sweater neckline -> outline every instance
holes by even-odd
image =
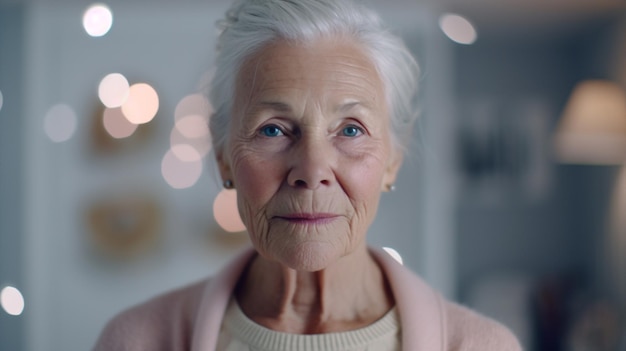
[[[258,324],[245,315],[234,298],[231,298],[224,319],[224,327],[231,335],[256,349],[265,350],[324,350],[353,349],[369,345],[379,340],[399,334],[400,328],[399,316],[395,306],[386,313],[383,317],[371,324],[362,328],[348,331],[318,334],[297,334],[275,331]]]

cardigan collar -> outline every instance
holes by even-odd
[[[396,261],[382,250],[370,247],[369,251],[378,262],[389,280],[399,313],[402,333],[402,350],[421,351],[429,351],[444,350],[445,341],[445,323],[443,309],[443,301],[439,294],[427,285],[416,275]],[[215,350],[222,320],[229,300],[238,281],[245,268],[256,253],[253,248],[247,248],[228,264],[215,276],[208,281],[205,288],[194,330],[192,342],[192,351],[211,351]]]

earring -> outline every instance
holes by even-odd
[[[391,193],[392,192],[396,191],[396,186],[394,184],[390,184],[389,186],[388,184],[388,189]]]
[[[235,188],[234,187],[234,185],[232,181],[230,180],[225,180],[223,183],[224,188],[229,189]]]

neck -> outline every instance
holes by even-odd
[[[360,249],[340,259],[332,265],[322,270],[314,272],[295,271],[276,262],[270,261],[257,255],[244,273],[236,290],[235,295],[243,312],[254,321],[268,328],[279,331],[303,334],[312,334],[353,330],[370,324],[382,317],[393,305],[393,298],[382,271],[363,245]]]

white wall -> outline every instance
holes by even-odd
[[[213,272],[242,246],[245,240],[229,240],[219,231],[210,214],[212,200],[220,189],[207,171],[195,187],[185,190],[172,190],[160,175],[160,160],[167,150],[175,105],[184,96],[194,92],[199,77],[212,63],[214,42],[214,21],[224,13],[224,6],[198,2],[179,4],[159,2],[155,7],[139,1],[116,4],[111,7],[114,13],[114,27],[106,37],[90,39],[82,29],[80,21],[84,7],[73,3],[32,3],[27,13],[26,34],[25,126],[22,136],[24,152],[24,217],[25,245],[24,260],[28,350],[84,350],[90,348],[106,320],[122,309],[163,291],[205,277]],[[432,91],[425,87],[430,104],[425,115],[427,148],[419,147],[414,153],[431,155],[417,160],[408,160],[399,177],[398,192],[384,195],[379,217],[372,227],[370,240],[373,245],[394,247],[405,256],[405,261],[448,295],[453,291],[453,274],[451,270],[452,205],[454,193],[445,174],[450,155],[447,150],[447,111],[435,112],[450,104],[447,62],[436,55],[446,53],[429,13],[404,7],[399,17],[406,23],[403,32],[424,31],[408,39],[428,52],[426,82],[432,82]],[[132,82],[147,81],[155,87],[161,98],[161,107],[155,124],[155,133],[144,147],[116,157],[95,157],[90,150],[89,132],[93,112],[98,103],[96,94],[98,81],[110,72],[123,72]],[[85,206],[102,195],[129,191],[151,193],[163,207],[163,229],[159,247],[148,254],[129,260],[115,261],[94,251],[84,217]],[[50,141],[43,132],[43,118],[48,108],[57,103],[66,103],[73,107],[79,119],[77,133],[67,142],[58,144]]]

